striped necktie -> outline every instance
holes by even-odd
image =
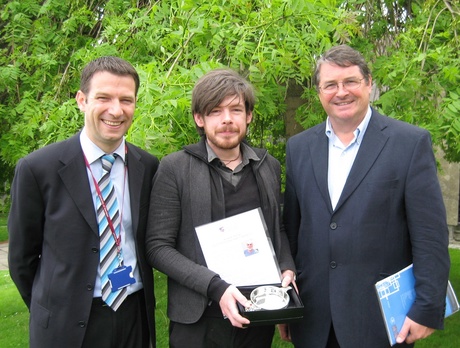
[[[108,275],[119,266],[119,260],[117,250],[117,246],[108,220],[105,211],[97,194],[97,213],[99,226],[100,244],[100,265],[101,275],[102,297],[103,301],[107,303],[115,312],[127,296],[127,287],[112,293]],[[110,178],[110,172],[115,161],[115,155],[105,155],[101,157],[102,163],[102,176],[98,183],[103,201],[104,200],[106,208],[112,222],[113,228],[117,237],[120,235],[120,228],[121,224],[117,198],[113,184]]]

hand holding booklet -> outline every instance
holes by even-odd
[[[392,345],[396,344],[396,338],[403,325],[406,316],[415,300],[415,279],[413,273],[412,264],[398,272],[376,283],[375,286],[379,300],[381,310],[390,344]],[[446,295],[446,305],[445,318],[460,310],[459,309],[459,304],[449,280]]]

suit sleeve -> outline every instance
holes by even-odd
[[[297,237],[300,226],[300,210],[293,181],[292,165],[291,160],[291,150],[290,152],[292,146],[290,142],[287,143],[286,158],[286,183],[285,187],[283,217],[284,226],[287,238],[289,242],[291,252],[294,257],[297,253]]]
[[[412,157],[407,178],[405,197],[405,203],[413,256],[414,274],[416,281],[416,297],[415,302],[408,314],[411,319],[420,324],[437,329],[442,329],[445,309],[445,300],[450,264],[448,249],[448,232],[445,209],[437,174],[436,163],[431,145],[431,140],[428,132],[424,132],[417,143]]]
[[[17,164],[11,190],[11,196],[12,202],[8,220],[9,244],[9,266],[10,274],[19,291],[26,305],[30,308],[32,287],[35,275],[39,264],[43,239],[43,215],[44,205],[36,179],[26,160],[22,159]]]

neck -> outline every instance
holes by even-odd
[[[230,158],[226,159],[220,158],[221,162],[222,162],[226,165],[227,165],[233,162],[238,163],[239,163],[238,159],[239,160],[241,156],[241,154],[239,151],[235,158]]]
[[[331,119],[331,125],[333,130],[335,134],[346,147],[354,138],[354,133],[362,121],[362,119],[359,120],[354,122],[342,122],[334,120]]]

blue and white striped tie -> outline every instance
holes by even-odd
[[[96,199],[97,211],[97,215],[99,224],[100,246],[100,265],[101,275],[102,297],[103,301],[107,303],[115,312],[127,296],[127,287],[112,293],[108,275],[119,266],[119,262],[115,240],[99,197],[99,194]],[[116,194],[112,181],[110,179],[110,172],[115,161],[115,155],[105,155],[101,157],[102,163],[102,176],[98,183],[101,193],[103,199],[110,217],[117,237],[120,235],[120,216]]]

